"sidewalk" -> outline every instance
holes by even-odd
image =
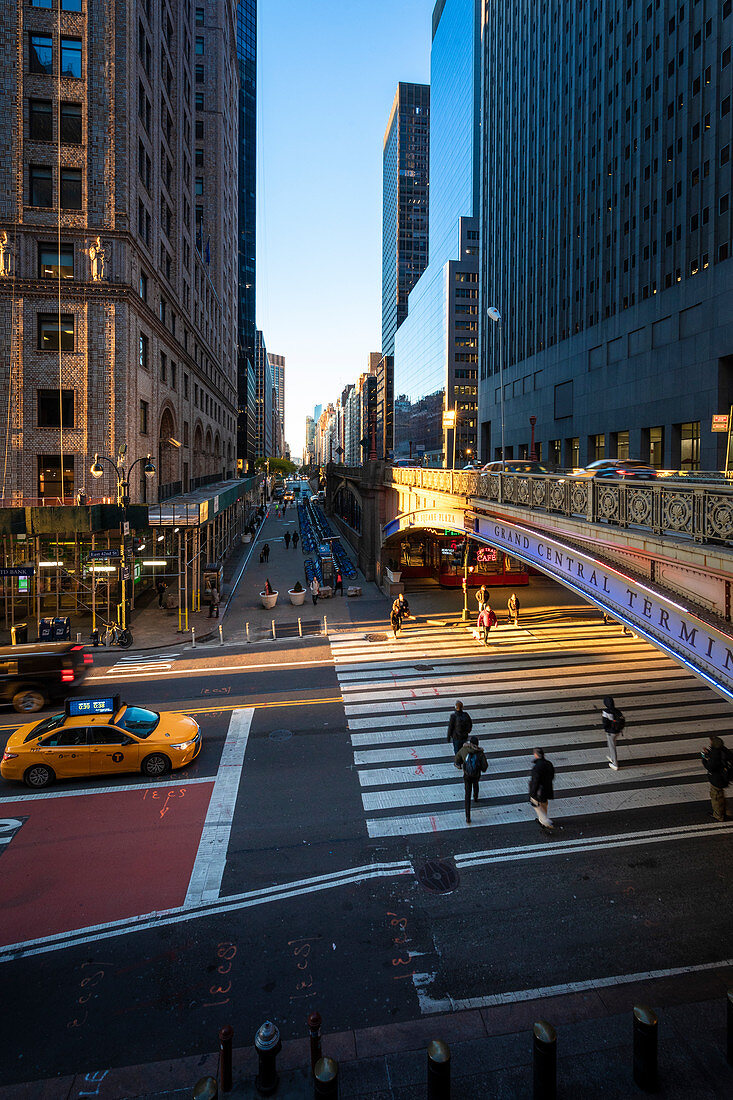
[[[323,1034],[322,1053],[339,1061],[340,1100],[424,1100],[426,1093],[426,1049],[430,1041],[439,1038],[451,1046],[451,1100],[478,1100],[491,1097],[511,1099],[532,1096],[532,1026],[545,1019],[557,1029],[558,1095],[562,1100],[583,1100],[602,1095],[605,1100],[622,1100],[645,1095],[633,1082],[632,1012],[634,1005],[650,1005],[659,1016],[659,1088],[655,1094],[665,1100],[713,1100],[733,1095],[733,1068],[726,1063],[726,992],[733,982],[733,965],[632,984],[589,984],[580,991],[541,999],[513,1001],[395,1024]],[[172,1061],[120,1068],[0,1088],[0,1100],[36,1100],[40,1097],[69,1100],[92,1095],[101,1100],[188,1100],[201,1077],[218,1075],[218,1055],[213,1052]],[[313,1097],[305,1007],[302,1038],[285,1042],[276,1064],[281,1080],[275,1096],[292,1100]],[[255,1047],[237,1045],[246,1035],[234,1020],[233,1091],[219,1096],[257,1098],[254,1081],[258,1066]],[[217,1036],[209,1036],[210,1048],[216,1050]]]

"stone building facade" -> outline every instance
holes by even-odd
[[[0,15],[0,110],[7,121],[10,156],[0,160],[0,390],[5,396],[1,497],[6,504],[70,501],[82,490],[91,496],[115,496],[112,471],[95,483],[88,472],[95,452],[114,457],[126,444],[128,464],[151,453],[158,471],[146,490],[134,475],[131,499],[149,501],[233,474],[236,462],[237,201],[236,196],[237,114],[236,12],[233,0],[203,0],[199,3],[140,0],[49,0],[48,6],[29,2],[3,5]]]

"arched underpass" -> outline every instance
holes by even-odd
[[[733,635],[720,629],[702,612],[683,605],[675,595],[665,593],[663,589],[624,570],[617,564],[578,548],[572,544],[522,524],[480,515],[468,509],[435,509],[402,513],[382,528],[382,548],[387,551],[407,531],[430,531],[441,528],[457,531],[482,544],[503,551],[535,568],[609,614],[701,678],[728,701],[733,702]]]

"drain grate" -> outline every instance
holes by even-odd
[[[434,670],[434,666],[429,664],[417,664],[413,666],[415,670],[420,671],[430,671]]]
[[[295,623],[284,623],[276,624],[276,633],[278,639],[285,638],[299,637],[299,631],[297,622]],[[309,635],[320,634],[322,627],[322,621],[317,619],[312,620],[303,620],[301,624],[303,636]]]
[[[435,894],[445,894],[453,892],[460,885],[460,875],[454,864],[446,860],[433,859],[427,861],[418,869],[417,874],[418,882],[429,892]]]
[[[386,633],[374,633],[366,635],[366,640],[369,642],[375,642],[386,641],[388,637]]]

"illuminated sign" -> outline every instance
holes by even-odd
[[[66,712],[68,717],[75,717],[97,715],[114,715],[120,708],[120,697],[117,695],[112,697],[100,698],[82,698],[66,700]]]
[[[728,414],[714,414],[712,418],[712,432],[727,432],[729,425],[729,418]]]
[[[477,550],[476,557],[477,565],[497,562],[499,555],[496,549],[488,547],[479,547]]]

